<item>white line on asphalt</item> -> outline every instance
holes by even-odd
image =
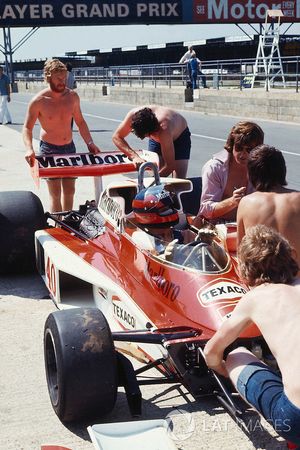
[[[92,114],[88,113],[83,113],[84,116],[87,116],[101,119],[105,120],[110,121],[121,123],[122,121],[123,120],[114,119],[102,116]]]
[[[223,139],[210,136],[197,134],[191,133],[192,136],[201,138],[215,140],[224,142],[227,140]]]
[[[84,116],[86,116],[114,122],[120,123],[123,121],[122,120],[110,118],[102,116],[92,114],[88,113],[83,113]],[[210,136],[197,134],[191,133],[191,136],[207,139],[225,142],[227,140],[223,139]],[[300,156],[298,153],[290,152],[286,151],[282,151],[283,154],[287,154],[295,156]],[[20,101],[15,101],[15,103],[26,104],[26,105],[29,103]]]

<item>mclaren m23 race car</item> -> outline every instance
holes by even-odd
[[[160,179],[154,165],[147,163],[140,168],[138,180],[119,175],[103,189],[100,175],[132,171],[135,167],[123,154],[113,152],[92,156],[71,155],[40,157],[35,177],[96,176],[96,201],[88,202],[77,210],[60,213],[44,213],[40,200],[31,192],[3,192],[0,197],[2,236],[10,236],[2,244],[0,271],[28,269],[36,258],[37,267],[58,309],[49,315],[45,325],[44,348],[47,382],[52,405],[61,422],[70,422],[105,415],[112,410],[116,401],[118,386],[124,386],[131,412],[135,417],[141,414],[141,384],[182,383],[196,400],[203,395],[214,394],[238,421],[240,414],[229,383],[207,368],[203,355],[205,343],[228,317],[247,288],[238,278],[236,258],[226,250],[226,225],[215,227],[204,225],[200,231],[190,226],[185,201],[192,191],[192,182],[187,179],[166,178]],[[151,203],[151,197],[142,196],[144,192],[155,194],[159,201],[161,218],[169,207],[165,200],[172,198],[180,221],[174,228],[190,232],[194,237],[187,243],[165,242],[137,221],[132,205],[135,200],[138,208],[140,198]],[[250,349],[259,344],[265,353],[258,328],[251,326],[238,341]],[[141,362],[136,370],[126,355],[130,355]],[[147,370],[157,368],[157,378],[147,377]]]

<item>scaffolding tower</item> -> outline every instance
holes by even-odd
[[[267,10],[266,13],[265,22],[262,28],[262,32],[259,37],[259,43],[255,62],[253,70],[253,74],[251,87],[253,87],[257,76],[263,76],[265,80],[265,86],[267,91],[276,78],[281,78],[284,87],[286,87],[286,83],[282,63],[279,46],[280,28],[280,20],[284,13],[280,10],[273,9],[275,10]]]

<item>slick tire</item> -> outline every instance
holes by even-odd
[[[91,418],[97,418],[107,414],[112,411],[116,401],[118,383],[117,374],[117,358],[109,326],[102,312],[95,308],[77,308],[51,313],[48,317],[45,325],[44,336],[44,353],[46,374],[49,394],[54,411],[62,422],[77,422]]]
[[[27,191],[9,191],[0,193],[0,274],[19,273],[32,272],[35,268],[35,253],[34,234],[38,229],[42,229],[46,227],[46,220],[42,204],[39,198],[31,192]]]

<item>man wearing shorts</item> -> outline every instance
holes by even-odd
[[[132,131],[139,139],[149,138],[149,151],[153,151],[159,155],[160,163],[160,168],[159,172],[160,176],[167,176],[171,174],[179,178],[185,178],[187,173],[188,165],[190,156],[191,144],[190,132],[185,118],[177,112],[171,109],[162,106],[152,105],[151,106],[132,109],[126,116],[115,132],[112,139],[115,145],[131,159],[136,164],[137,169],[144,161],[128,143],[125,139]]]
[[[78,95],[73,91],[66,87],[66,81],[67,69],[65,65],[56,59],[46,61],[44,68],[44,75],[49,87],[43,90],[34,97],[29,104],[23,128],[23,138],[26,149],[26,153],[25,158],[30,166],[34,166],[35,154],[33,147],[33,137],[32,130],[37,120],[39,120],[41,126],[40,137],[40,154],[44,155],[76,153],[76,149],[72,139],[71,121],[73,117],[83,139],[87,146],[89,152],[96,154],[100,151],[93,141],[86,122],[83,117],[80,107],[80,101]],[[72,209],[75,190],[75,178],[64,178],[62,179],[49,179],[47,182],[50,198],[50,211],[54,212],[65,211]]]
[[[252,288],[239,302],[231,315],[207,344],[204,351],[207,365],[221,375],[229,376],[240,394],[272,425],[279,435],[300,446],[300,329],[299,325],[300,317],[300,279],[296,278],[298,269],[298,265],[293,256],[293,251],[287,240],[280,235],[277,231],[264,225],[257,225],[248,229],[238,249],[239,269],[242,280]],[[274,371],[245,348],[239,347],[229,353],[225,362],[223,358],[224,351],[251,323],[255,323],[260,330],[271,351],[276,359],[281,375]]]

